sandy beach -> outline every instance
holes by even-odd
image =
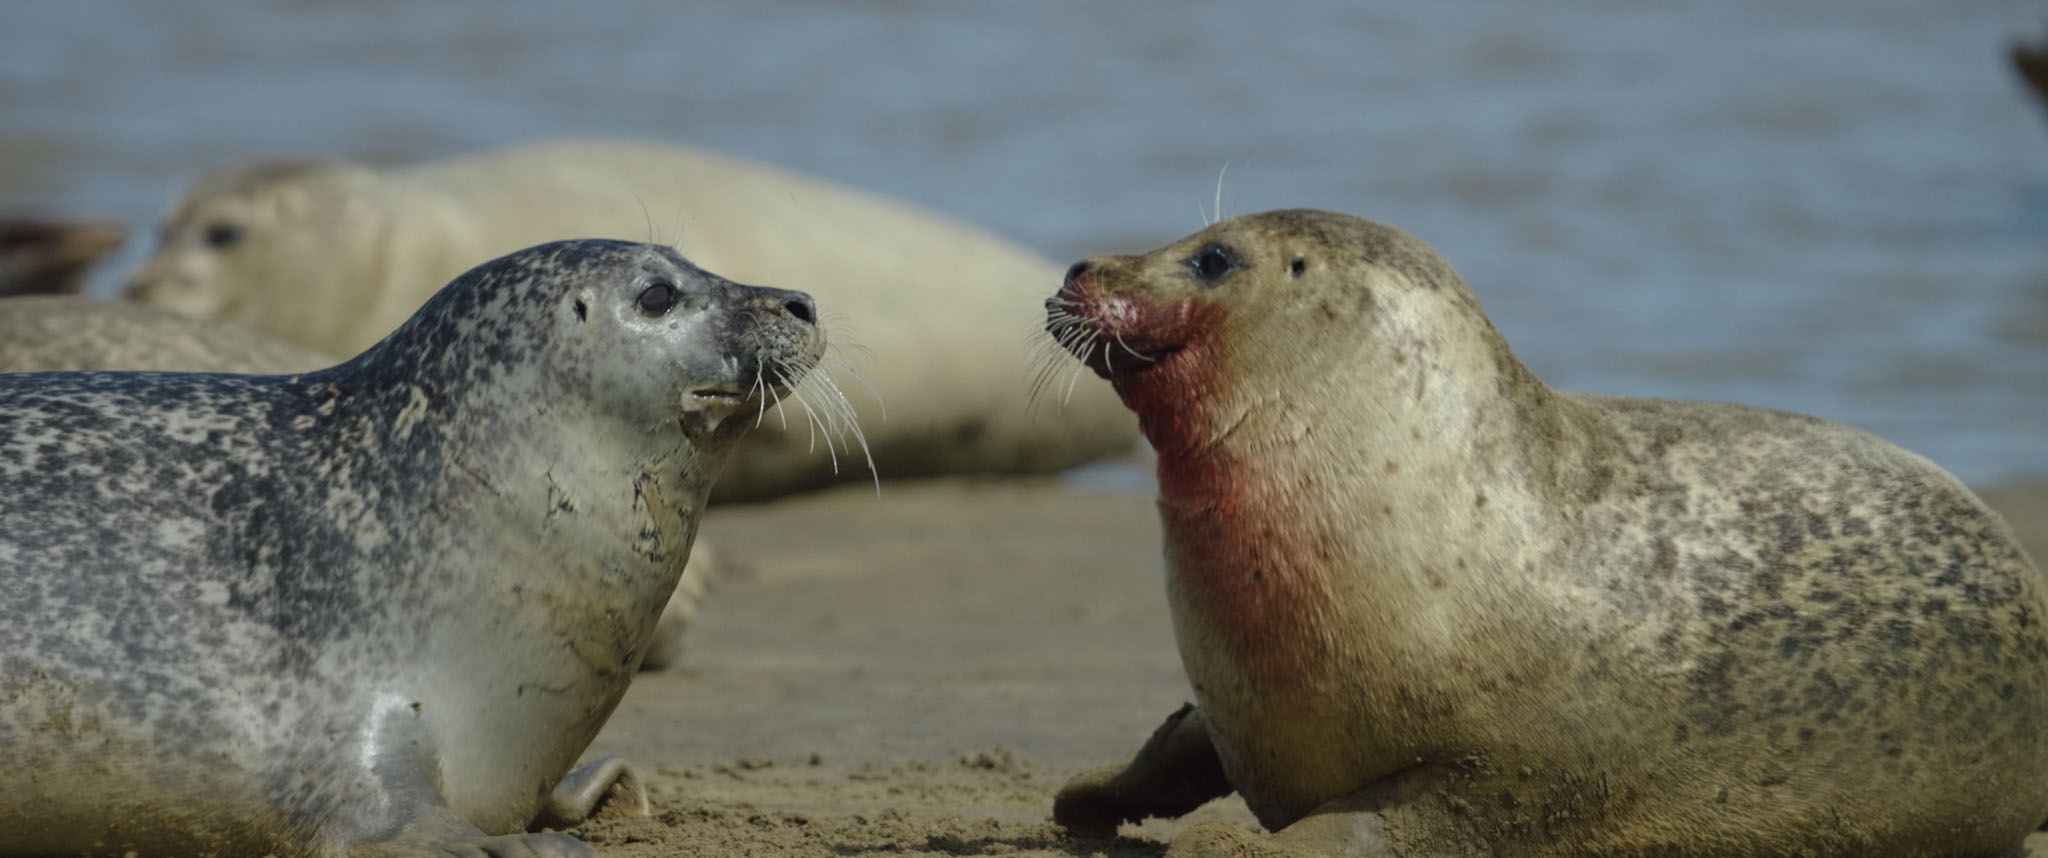
[[[679,669],[639,679],[591,751],[627,755],[647,776],[656,811],[651,819],[599,820],[575,829],[602,856],[838,856],[870,854],[1157,856],[1175,833],[1198,818],[1255,824],[1237,798],[1218,800],[1188,819],[1126,827],[1116,841],[1070,839],[1048,820],[1053,792],[1069,775],[1129,752],[1188,695],[1166,618],[1156,524],[1149,495],[1087,491],[1053,480],[977,481],[952,480],[850,488],[768,504],[714,509],[702,531],[738,566],[711,597]],[[2016,485],[1985,491],[2038,558],[2048,546],[2048,485]],[[2032,852],[2048,854],[2048,839],[2035,837]]]

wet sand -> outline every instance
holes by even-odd
[[[1158,856],[1172,835],[1199,818],[1255,824],[1235,797],[1214,802],[1188,819],[1126,827],[1116,841],[1070,839],[1048,821],[1052,794],[1068,776],[1132,751],[1188,695],[1166,618],[1156,523],[1149,495],[1084,491],[1051,480],[994,482],[939,481],[844,489],[767,505],[715,508],[702,531],[741,567],[713,595],[678,670],[639,679],[592,750],[625,754],[647,775],[656,810],[653,819],[601,820],[575,829],[602,856],[740,855],[837,856],[870,854]],[[2048,485],[1987,490],[2038,559],[2048,547]],[[2048,855],[2048,840],[2036,836],[2032,852]]]

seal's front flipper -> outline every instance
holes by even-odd
[[[1191,827],[1172,841],[1166,858],[1324,858],[1328,856],[1400,856],[1404,858],[1476,858],[1494,854],[1449,796],[1457,771],[1444,766],[1418,766],[1373,784],[1356,793],[1326,803],[1270,837],[1218,822],[1204,822]]]
[[[1213,799],[1232,792],[1200,710],[1189,703],[1171,715],[1127,764],[1109,766],[1079,775],[1067,783],[1055,797],[1053,819],[1073,834],[1084,837],[1112,837],[1119,823],[1153,817],[1178,817]]]
[[[396,835],[388,839],[351,844],[346,854],[350,858],[419,858],[426,855],[435,858],[591,858],[591,852],[582,842],[569,835],[556,833],[488,835],[446,810],[437,808],[406,826]]]
[[[632,818],[650,816],[651,804],[644,782],[622,758],[611,754],[591,760],[571,771],[559,782],[546,801],[532,827],[565,828],[595,817]]]
[[[441,789],[435,744],[410,707],[399,705],[387,712],[374,738],[380,748],[374,768],[376,801],[370,802],[342,838],[348,858],[412,858],[429,855],[438,858],[591,858],[588,848],[574,836],[556,833],[489,835],[448,807]],[[570,773],[562,783],[567,785],[610,762],[613,774],[624,767],[613,758],[603,758]],[[545,803],[554,807],[561,791]]]

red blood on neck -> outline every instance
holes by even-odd
[[[1325,645],[1319,638],[1320,619],[1330,600],[1328,571],[1336,555],[1297,468],[1282,459],[1292,451],[1239,449],[1239,445],[1214,443],[1226,427],[1218,422],[1229,412],[1234,379],[1219,344],[1225,331],[1220,313],[1195,311],[1185,315],[1186,346],[1157,365],[1113,377],[1114,385],[1157,452],[1161,519],[1179,589],[1198,622],[1209,628],[1250,675],[1281,688],[1295,683],[1308,672]]]

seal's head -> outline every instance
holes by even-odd
[[[603,344],[606,338],[631,342],[630,348],[669,359],[611,366],[591,379],[593,387],[620,386],[616,400],[657,405],[644,419],[662,421],[674,419],[678,408],[685,431],[702,446],[707,441],[723,448],[755,421],[727,421],[723,418],[743,410],[753,417],[805,377],[821,358],[826,344],[812,297],[802,292],[738,284],[698,268],[671,249],[652,245],[583,241],[579,245],[611,246],[628,257],[609,263],[622,269],[609,278],[593,279],[559,299],[567,304],[568,316],[558,316],[556,322],[567,325],[571,315],[580,338]],[[662,395],[643,399],[633,393],[649,387]]]
[[[1157,448],[1206,447],[1258,406],[1287,398],[1327,400],[1328,376],[1342,374],[1349,390],[1362,385],[1374,394],[1347,402],[1413,400],[1413,378],[1433,360],[1492,361],[1506,350],[1456,274],[1432,249],[1398,229],[1353,216],[1309,210],[1281,210],[1226,220],[1144,255],[1090,258],[1071,267],[1059,292],[1047,301],[1048,330],[1065,348],[1114,385]]]
[[[722,451],[755,422],[753,418],[803,380],[824,354],[825,342],[811,297],[801,292],[743,285],[702,270],[668,247],[622,241],[585,239],[539,245],[480,265],[446,287],[387,339],[335,370],[340,386],[399,391],[421,379],[447,400],[494,414],[572,414],[599,433],[623,438],[673,436],[677,425],[700,452]]]
[[[1182,653],[1199,688],[1243,688],[1266,703],[1314,701],[1306,689],[1326,687],[1357,647],[1343,644],[1357,627],[1378,627],[1386,600],[1353,612],[1340,594],[1357,585],[1351,569],[1409,555],[1411,547],[1393,543],[1407,531],[1502,511],[1512,493],[1488,482],[1496,470],[1520,471],[1523,399],[1540,395],[1540,384],[1520,368],[1452,269],[1422,242],[1396,229],[1354,216],[1288,209],[1233,218],[1143,255],[1093,258],[1072,267],[1060,292],[1047,302],[1049,331],[1070,351],[1114,385],[1158,454],[1156,474]],[[1473,465],[1473,450],[1494,459]]]
[[[337,288],[368,276],[351,260],[372,248],[347,246],[354,240],[373,241],[381,238],[365,216],[377,177],[368,167],[337,161],[286,160],[261,162],[205,174],[173,206],[160,227],[157,249],[123,287],[123,297],[192,317],[241,321],[237,313],[259,290],[273,285],[267,271],[303,271],[309,267],[285,264],[293,259],[322,258],[328,282],[291,284],[309,290]]]

